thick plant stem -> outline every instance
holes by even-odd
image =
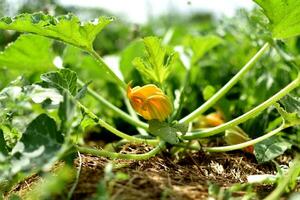
[[[107,123],[103,120],[98,117],[92,112],[87,108],[79,102],[77,102],[78,106],[91,118],[97,123],[109,131],[118,136],[121,138],[122,138],[131,142],[138,143],[145,143],[154,146],[158,144],[158,140],[152,139],[144,139],[131,136],[116,129],[112,126]]]
[[[245,148],[245,147],[253,145],[262,141],[274,135],[275,135],[287,127],[282,124],[282,125],[270,132],[262,136],[252,140],[242,143],[234,145],[227,146],[215,147],[209,147],[203,148],[204,151],[211,152],[225,152],[240,149]]]
[[[134,126],[140,127],[144,129],[148,129],[148,124],[145,123],[137,119],[134,119],[134,118],[112,104],[104,98],[96,93],[96,92],[88,87],[87,90],[88,93],[98,101],[108,108],[112,110],[112,111],[123,119],[127,122]],[[77,82],[80,86],[84,86],[84,83],[80,80],[78,78]]]
[[[160,152],[165,146],[165,142],[161,141],[154,149],[146,153],[142,154],[124,154],[113,152],[108,151],[104,150],[98,150],[93,148],[87,147],[77,147],[77,150],[82,153],[86,153],[91,154],[96,156],[100,156],[107,157],[113,159],[121,159],[140,160],[145,160],[150,158],[154,156]]]
[[[281,177],[281,180],[275,190],[264,199],[265,200],[270,200],[279,199],[281,195],[285,190],[285,188],[286,188],[293,177],[299,174],[300,170],[300,155],[298,154],[294,160],[292,168],[291,166],[290,168],[285,176]]]
[[[228,82],[215,94],[207,101],[194,111],[185,117],[180,120],[179,119],[179,123],[188,123],[199,116],[206,111],[211,107],[229,91],[241,78],[247,72],[248,72],[261,56],[267,51],[269,47],[269,43],[267,43],[250,59],[238,73]]]
[[[105,62],[98,54],[95,50],[89,50],[88,53],[94,57],[100,64],[100,65],[104,67],[107,73],[111,75],[112,77],[121,88],[126,89],[127,85],[124,81],[119,78]]]
[[[188,140],[207,137],[220,133],[228,129],[246,121],[251,118],[257,116],[260,112],[264,110],[279,100],[286,95],[291,91],[299,86],[300,82],[300,74],[297,78],[284,88],[267,100],[251,110],[244,114],[228,122],[216,127],[198,131],[194,131],[186,134],[187,135],[182,136],[182,138]]]

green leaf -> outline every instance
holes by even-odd
[[[291,95],[287,95],[281,100],[280,101],[280,102],[283,106],[287,112],[291,113],[295,112],[300,118],[300,97],[296,97]]]
[[[204,100],[208,100],[210,98],[216,93],[216,89],[212,86],[211,85],[207,85],[203,90],[203,96]]]
[[[145,49],[146,49],[146,53],[144,58],[138,57],[134,59],[132,64],[133,64],[140,73],[146,78],[161,84],[167,79],[171,71],[171,69],[174,64],[176,59],[177,59],[177,55],[173,52],[169,52],[167,48],[162,46],[161,44],[161,40],[156,37],[147,37],[142,41],[144,41]]]
[[[188,125],[181,123],[176,123],[171,126],[177,130],[177,132],[179,132],[184,135],[188,130]]]
[[[212,35],[209,35],[205,36],[189,36],[184,40],[185,46],[186,46],[192,50],[191,60],[191,64],[193,65],[199,61],[206,53],[215,47],[222,43],[223,40],[220,37]]]
[[[278,104],[274,104],[275,108],[277,109],[284,121],[287,126],[292,126],[299,125],[300,123],[300,98],[291,96],[292,95],[287,95],[279,102],[284,106],[282,107],[277,103]]]
[[[62,91],[66,90],[66,91],[70,92],[71,95],[75,96],[77,93],[77,75],[75,72],[68,69],[62,69],[59,71],[52,72],[46,73],[41,75],[41,79],[51,87],[53,87],[57,89],[62,92]]]
[[[153,135],[157,136],[163,140],[171,144],[176,144],[180,141],[179,140],[177,136],[177,133],[180,133],[185,134],[187,131],[188,130],[186,125],[182,124],[177,124],[171,125],[165,122],[160,122],[157,120],[150,120],[149,123],[149,132]]]
[[[6,47],[4,51],[0,53],[0,66],[4,67],[8,67],[10,69],[24,70],[31,71],[35,70],[36,71],[44,71],[52,67],[54,67],[53,63],[54,55],[51,48],[52,41],[46,38],[40,36],[29,34],[26,34],[19,36],[17,40]]]
[[[104,17],[100,17],[92,21],[82,23],[76,15],[70,14],[60,16],[56,17],[39,12],[39,13],[28,14],[28,13],[18,15],[12,18],[10,17],[4,17],[0,19],[0,29],[11,30],[15,30],[21,32],[28,32],[47,37],[53,38],[87,50],[91,50],[93,41],[99,32],[107,25],[112,21],[112,18]]]
[[[20,147],[20,152],[24,154],[23,160],[25,157],[31,161],[27,164],[32,168],[39,168],[47,163],[56,157],[56,155],[61,148],[64,139],[61,133],[57,131],[56,122],[46,114],[41,114],[32,121],[28,126],[26,130],[21,137],[19,145],[22,144],[25,146]],[[14,163],[19,163],[20,160],[16,158]],[[14,165],[13,165],[15,167],[19,167]],[[17,151],[18,150],[12,150]]]
[[[3,132],[0,128],[0,153],[2,153],[4,155],[8,155],[8,152],[5,140],[4,137]]]
[[[74,71],[78,74],[80,74],[80,77],[85,80],[93,80],[94,83],[98,85],[100,82],[100,84],[105,81],[110,81],[111,77],[107,75],[106,71],[103,67],[99,67],[99,63],[92,57],[87,54],[78,48],[73,46],[67,46],[64,51],[62,56],[63,62],[64,67],[70,69]]]
[[[298,0],[254,0],[263,10],[264,14],[268,17],[270,23],[270,27],[274,38],[278,39],[282,39],[299,35],[300,33],[300,1]]]
[[[125,80],[129,78],[128,77],[130,73],[134,67],[132,60],[134,60],[135,57],[142,57],[145,50],[145,48],[143,42],[140,40],[136,41],[134,41],[127,47],[123,50],[120,56],[120,69],[125,79]],[[129,79],[128,81],[130,81]]]
[[[254,153],[257,160],[260,163],[266,162],[271,160],[277,157],[278,156],[283,154],[286,150],[291,148],[292,144],[286,141],[278,136],[274,136],[272,137],[267,139],[254,145],[254,149],[255,149]]]

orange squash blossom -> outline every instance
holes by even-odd
[[[136,112],[140,115],[147,120],[149,120],[156,119],[160,121],[164,121],[171,113],[173,109],[172,106],[170,99],[165,95],[161,89],[156,86],[152,84],[148,84],[142,87],[138,86],[131,88],[129,83],[127,90],[127,95],[129,99],[131,104]]]

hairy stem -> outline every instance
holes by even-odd
[[[131,136],[118,130],[101,119],[92,112],[87,108],[79,102],[77,102],[78,106],[91,118],[97,123],[109,131],[118,136],[121,138],[122,138],[131,142],[138,143],[144,143],[155,146],[156,145],[158,144],[158,140],[152,139],[144,139]]]
[[[298,87],[300,83],[300,76],[299,74],[298,78],[293,81],[284,88],[267,100],[254,108],[246,113],[228,122],[216,127],[203,130],[195,131],[186,134],[186,135],[182,136],[183,139],[187,139],[188,140],[207,137],[220,133],[228,129],[246,121],[251,118],[255,117],[256,116],[261,112],[279,100],[294,89]]]
[[[253,145],[262,141],[274,135],[275,135],[287,127],[282,124],[282,125],[270,132],[262,136],[252,140],[242,143],[234,145],[225,146],[217,147],[209,147],[203,148],[204,151],[211,152],[223,152],[235,150],[245,148],[245,147]]]
[[[143,128],[144,129],[148,129],[148,124],[145,123],[139,120],[134,118],[117,107],[98,94],[93,90],[88,87],[87,90],[88,93],[98,101],[108,108],[112,110],[112,111],[123,119],[127,122],[134,126]],[[80,80],[78,78],[77,82],[80,86],[84,86],[84,83]]]
[[[119,78],[105,62],[98,54],[95,50],[89,50],[88,53],[96,59],[102,67],[104,67],[107,73],[111,75],[112,77],[121,88],[126,89],[127,85],[124,81]]]
[[[86,153],[91,154],[96,156],[100,156],[107,157],[113,159],[122,159],[141,160],[145,160],[150,158],[154,156],[160,152],[165,146],[165,142],[161,141],[154,149],[146,153],[142,154],[124,154],[113,152],[108,151],[104,150],[100,150],[88,147],[77,147],[77,150],[82,153]]]
[[[248,72],[261,56],[267,51],[269,47],[269,43],[266,43],[252,58],[248,61],[240,71],[215,94],[207,101],[194,111],[185,117],[180,120],[179,119],[179,123],[188,123],[199,116],[206,111],[211,107],[229,91],[241,78],[247,72]]]

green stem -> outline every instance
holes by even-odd
[[[112,70],[98,54],[95,50],[88,50],[88,53],[94,57],[100,64],[100,65],[104,67],[107,73],[111,75],[112,77],[121,88],[125,89],[127,88],[127,84],[116,75]]]
[[[87,108],[79,102],[77,102],[78,106],[91,118],[97,123],[109,131],[118,136],[121,138],[122,138],[131,142],[138,143],[145,143],[154,146],[158,144],[158,140],[154,139],[144,139],[131,136],[116,129],[112,126],[107,123],[103,120],[101,119],[92,112]]]
[[[300,82],[300,73],[298,77],[298,78],[293,81],[284,88],[267,100],[251,110],[244,114],[228,122],[216,127],[198,131],[194,131],[186,134],[187,135],[182,136],[183,139],[187,139],[188,140],[202,138],[211,136],[222,132],[228,129],[246,121],[251,118],[255,117],[256,116],[261,112],[279,100],[291,91],[299,86]]]
[[[241,78],[245,73],[249,71],[252,67],[263,54],[265,52],[266,52],[269,47],[269,43],[267,43],[250,59],[238,73],[228,82],[215,94],[207,101],[194,111],[185,117],[180,120],[179,119],[179,123],[186,123],[190,122],[206,111],[211,107],[229,91]]]
[[[79,160],[79,164],[75,179],[75,180],[69,192],[68,193],[67,200],[70,200],[71,199],[78,184],[81,172],[82,166],[82,158],[79,151],[77,151]]]
[[[207,147],[203,148],[204,151],[211,152],[223,152],[235,150],[240,149],[242,149],[249,146],[253,145],[262,141],[278,133],[287,127],[282,124],[282,125],[270,132],[262,136],[252,140],[242,143],[234,145],[225,146],[217,147]]]
[[[107,157],[113,159],[122,159],[141,160],[145,160],[150,158],[154,156],[160,152],[165,146],[165,142],[163,142],[161,141],[154,149],[146,153],[142,154],[124,154],[113,152],[108,151],[104,150],[100,150],[92,148],[86,147],[77,147],[77,150],[82,153],[86,153],[91,154],[96,156],[100,156]]]
[[[264,200],[270,200],[279,199],[281,195],[285,190],[288,185],[293,177],[300,172],[299,167],[300,169],[300,155],[297,155],[295,159],[294,160],[292,168],[291,166],[290,168],[285,176],[283,176],[279,182],[280,183],[272,193],[267,196]]]
[[[129,123],[134,126],[143,128],[144,129],[148,129],[148,124],[145,123],[137,119],[135,119],[120,109],[116,107],[116,106],[112,104],[104,98],[96,93],[96,92],[88,87],[87,90],[88,93],[98,101],[108,108],[110,109],[116,114]],[[81,80],[77,80],[77,82],[80,86],[84,86],[84,84]]]

